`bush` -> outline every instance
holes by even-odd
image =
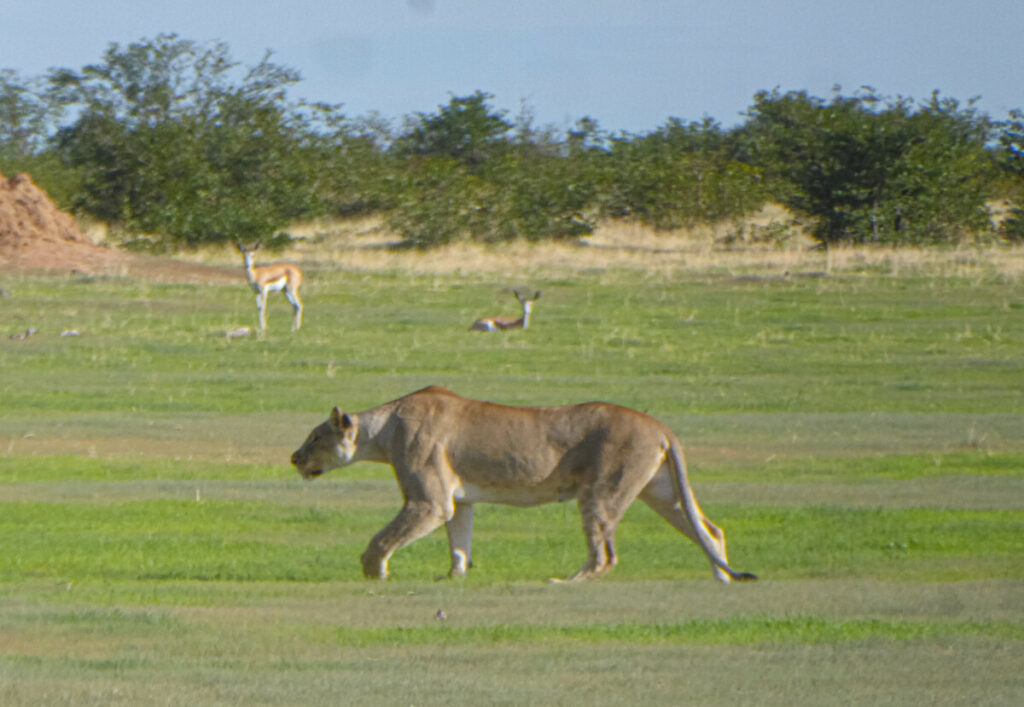
[[[1018,208],[1014,208],[1000,226],[999,233],[1002,238],[1011,243],[1024,243],[1024,209]]]

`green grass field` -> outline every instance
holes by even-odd
[[[515,303],[494,276],[363,271],[323,265],[307,267],[305,327],[290,335],[290,310],[280,296],[270,309],[268,335],[228,341],[222,332],[256,320],[252,294],[242,285],[170,285],[115,278],[1,276],[0,342],[0,704],[574,704],[682,704],[1017,705],[1024,691],[1024,284],[1005,275],[847,271],[830,277],[738,278],[708,270],[673,275],[612,269],[536,275],[526,283],[543,291],[530,330],[491,334],[466,331],[477,315],[515,313]],[[699,549],[638,503],[619,526],[620,567],[601,581],[579,585],[548,584],[582,565],[585,551],[577,510],[571,503],[530,509],[483,506],[477,510],[473,571],[462,581],[437,580],[449,567],[443,530],[396,553],[387,583],[362,580],[358,554],[401,504],[388,467],[361,464],[303,484],[287,458],[333,405],[359,411],[429,384],[508,404],[558,404],[600,399],[635,407],[668,422],[686,443],[691,479],[705,512],[728,533],[731,564],[762,577],[756,584],[719,586]],[[30,327],[39,332],[24,342],[7,337]]]

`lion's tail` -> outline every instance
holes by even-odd
[[[687,516],[697,535],[701,547],[712,563],[726,573],[732,581],[750,581],[758,579],[755,574],[734,571],[716,549],[715,542],[710,536],[703,522],[703,515],[698,506],[688,480],[688,474],[686,464],[681,451],[681,446],[677,440],[671,439],[669,452],[673,463],[674,472],[671,476],[678,501]]]

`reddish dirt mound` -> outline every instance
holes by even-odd
[[[26,174],[19,174],[9,179],[0,174],[0,265],[13,269],[26,269],[79,270],[92,273],[113,265],[121,256],[114,251],[95,245],[81,233],[73,217],[57,209],[44,192],[37,187]]]
[[[97,245],[81,233],[74,218],[56,207],[44,191],[38,188],[27,174],[19,174],[9,179],[0,174],[0,269],[15,271],[47,270],[91,274],[124,275],[169,282],[202,282],[242,278],[242,268],[227,269],[157,258],[133,255]]]

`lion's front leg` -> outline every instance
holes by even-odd
[[[388,563],[391,556],[395,551],[428,534],[442,524],[445,520],[444,508],[427,501],[407,502],[397,516],[386,527],[376,534],[361,557],[364,576],[376,579],[386,579],[388,575]]]

